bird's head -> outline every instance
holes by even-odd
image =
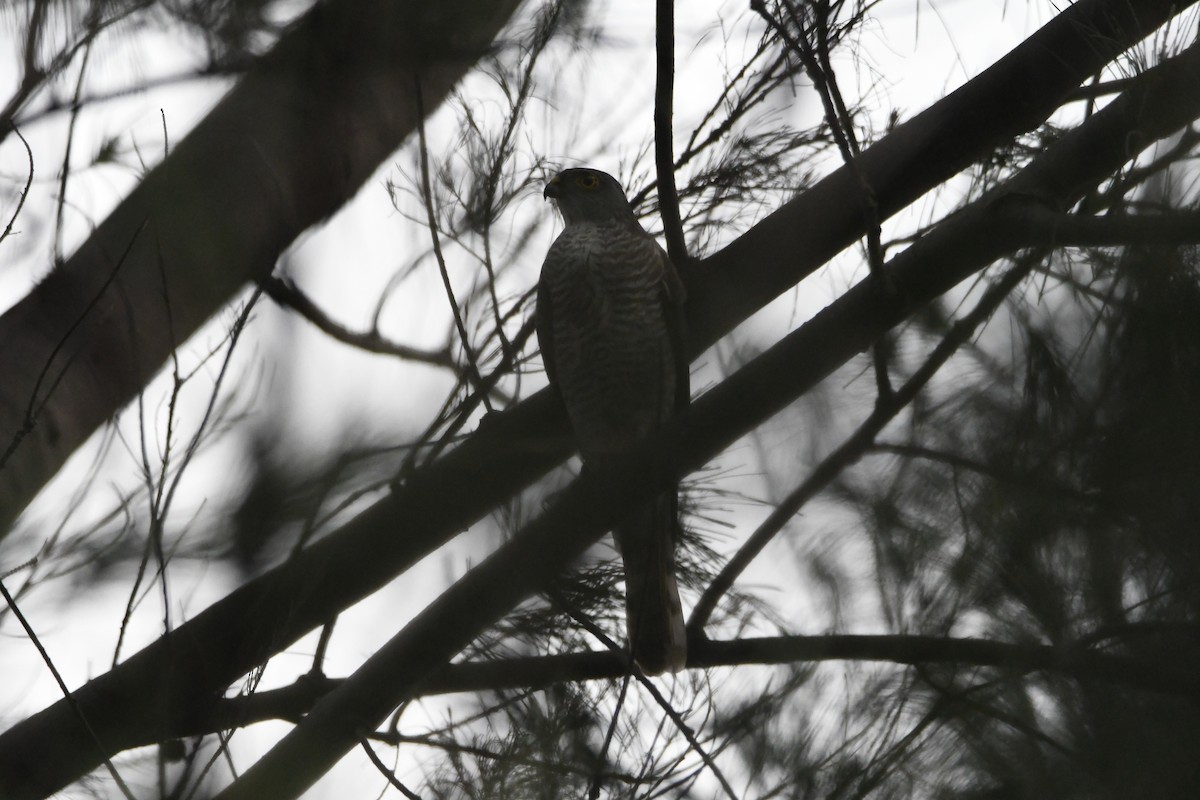
[[[544,197],[554,200],[567,225],[582,222],[636,221],[636,217],[619,182],[607,173],[589,168],[570,168],[560,172],[549,181],[544,189]]]

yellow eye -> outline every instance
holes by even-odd
[[[577,185],[584,189],[595,189],[599,184],[599,179],[594,174],[587,174],[577,177]]]

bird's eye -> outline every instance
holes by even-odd
[[[596,188],[599,183],[599,179],[594,175],[588,174],[577,177],[577,184],[582,188],[590,190]]]

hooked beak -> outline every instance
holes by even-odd
[[[543,195],[545,199],[556,199],[559,197],[560,189],[560,179],[556,174],[547,184],[544,190]]]

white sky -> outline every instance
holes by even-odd
[[[297,454],[336,449],[350,431],[371,431],[398,440],[422,423],[448,385],[437,371],[354,352],[264,303],[241,360],[258,390],[244,394],[244,409],[283,418]],[[985,68],[1055,13],[1051,3],[1007,0],[885,0],[878,7],[861,43],[863,62],[838,64],[843,91],[853,98],[865,95],[882,119],[893,108],[910,117]],[[413,163],[403,154],[385,165],[350,204],[326,225],[305,235],[290,254],[289,272],[327,312],[354,330],[366,327],[377,298],[407,254],[425,245],[424,233],[406,222],[391,205],[383,184],[399,163],[411,172]],[[624,0],[601,5],[604,29],[620,46],[589,56],[586,77],[566,70],[563,80],[576,86],[585,79],[590,103],[584,110],[540,107],[530,111],[546,121],[538,143],[564,162],[572,155],[554,150],[559,113],[580,130],[596,132],[582,143],[595,165],[613,172],[645,143],[651,128],[653,4]],[[21,604],[71,687],[107,669],[128,590],[129,574],[120,569],[116,581],[72,587],[70,579],[51,582]],[[99,105],[79,117],[74,159],[85,162],[107,136],[155,163],[162,156],[162,112],[177,143],[224,91],[217,81],[178,84]],[[35,185],[17,226],[22,234],[0,245],[0,309],[13,304],[46,271],[53,248],[53,201],[65,134],[65,116],[57,115],[22,127],[35,155]],[[723,76],[719,19],[732,44],[723,57],[735,62],[743,56],[743,31],[762,29],[746,2],[679,3],[677,122],[682,131],[710,101]],[[341,618],[327,671],[332,675],[347,674],[475,556],[487,536],[432,558],[433,564],[385,590]],[[96,65],[96,85],[117,85],[187,69],[201,55],[198,48],[179,47],[180,37],[166,31],[123,35]],[[0,651],[0,728],[58,699],[58,690],[10,615],[0,629],[7,640]],[[434,270],[425,269],[386,310],[384,332],[407,343],[435,346],[445,331],[444,297]],[[136,169],[112,165],[89,170],[71,181],[66,224],[67,253],[137,181]],[[0,570],[11,569],[34,555],[62,515],[63,499],[82,474],[96,446],[86,448],[27,515],[24,534],[8,541],[0,555]],[[860,269],[854,252],[838,268],[813,279],[742,333],[752,339],[771,335],[816,311]],[[180,525],[239,480],[238,447],[231,443],[197,463],[174,523]],[[176,619],[195,613],[232,588],[232,577],[192,562],[171,567]],[[376,796],[382,779],[353,755],[321,783],[311,796]],[[25,155],[17,138],[9,136],[0,147],[0,211],[6,223],[25,175]],[[118,445],[109,459],[111,476],[100,482],[81,516],[111,508],[119,487],[137,483],[130,459]],[[125,654],[158,636],[161,610],[152,595],[136,616]],[[288,683],[308,667],[309,639],[273,661],[270,679]],[[285,726],[258,726],[239,734],[238,763],[244,769],[256,748],[268,746]],[[517,293],[537,280],[537,259],[528,259],[513,274],[506,290]],[[743,447],[722,461],[747,476],[743,491],[760,496],[771,490],[736,460]],[[810,120],[818,107],[806,86],[800,88],[790,115]],[[159,381],[147,391],[147,407],[161,424],[166,383]],[[514,207],[513,214],[548,214],[540,197],[530,196]],[[762,512],[749,506],[732,515],[742,536]],[[212,344],[228,324],[227,313],[194,340]],[[20,27],[9,13],[2,32],[9,55]],[[0,96],[8,97],[17,77],[14,70],[0,67]],[[196,420],[205,397],[198,391],[183,407],[184,418]],[[761,566],[745,580],[769,586],[774,573]],[[433,138],[450,123],[444,114],[430,125]],[[135,415],[126,413],[121,429],[133,436]],[[920,203],[913,214],[927,220],[932,210]],[[558,224],[542,231],[547,245]],[[634,120],[617,131],[611,120]],[[20,573],[5,582],[20,585]]]

